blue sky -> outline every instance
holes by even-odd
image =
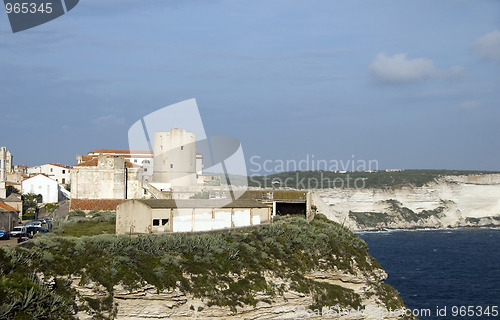
[[[351,159],[377,160],[380,168],[408,168],[500,170],[500,124],[500,2],[491,0],[325,1],[231,1],[81,0],[78,6],[62,17],[32,29],[12,34],[5,12],[0,14],[0,102],[2,117],[0,144],[8,147],[14,155],[14,163],[32,165],[47,163],[75,164],[75,155],[101,148],[128,149],[127,130],[134,122],[157,109],[191,98],[196,98],[207,134],[232,136],[241,140],[246,159],[257,156],[262,160],[300,160],[313,155],[317,159],[344,161]]]

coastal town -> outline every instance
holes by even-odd
[[[273,211],[279,214],[298,213],[311,218],[309,192],[292,190],[276,192],[272,190],[248,191],[246,185],[234,186],[226,183],[225,175],[204,172],[203,155],[197,152],[195,134],[175,127],[167,132],[156,132],[154,150],[125,150],[99,149],[91,151],[84,155],[76,155],[76,162],[72,167],[54,163],[42,164],[32,167],[13,163],[14,156],[7,147],[2,147],[0,154],[1,169],[0,184],[0,228],[9,234],[17,227],[42,218],[63,218],[71,211],[116,211],[116,234],[128,234],[199,231],[249,226],[270,222]],[[46,231],[42,228],[36,231]]]

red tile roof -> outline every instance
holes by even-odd
[[[128,201],[127,199],[71,199],[70,206],[70,210],[78,210],[76,209],[85,210],[89,210],[110,211],[115,211],[118,204]]]
[[[20,211],[14,208],[9,205],[5,204],[4,202],[0,201],[0,211],[4,211],[5,210],[7,212],[18,212]],[[4,210],[1,210],[2,209]]]
[[[79,164],[74,165],[73,167],[84,167],[97,166],[98,162],[98,159],[96,158],[92,158]]]
[[[67,169],[71,169],[71,167],[59,164],[48,164],[50,165],[59,167]]]
[[[57,181],[51,178],[45,174],[41,173],[39,173],[35,175],[23,180],[23,182],[27,180],[31,179],[40,175],[41,175],[47,178],[57,182]]]
[[[87,156],[93,156],[101,154],[108,155],[117,155],[125,157],[148,158],[152,158],[153,156],[153,151],[147,150],[123,150],[103,149],[96,149],[98,150],[90,151]]]
[[[98,159],[96,156],[95,158],[91,158],[90,160],[83,162],[79,164],[74,165],[74,167],[94,167],[98,165]],[[125,160],[126,166],[128,168],[140,168],[141,166],[136,165],[132,163],[129,161]]]
[[[138,158],[142,157],[151,158],[153,157],[153,151],[149,150],[123,150],[103,149],[99,149],[92,151],[88,152],[88,155],[82,157],[92,157],[101,154],[118,155],[134,157]],[[196,155],[201,155],[203,154],[197,152]]]

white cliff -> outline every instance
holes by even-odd
[[[407,186],[396,188],[324,189],[314,190],[312,197],[313,203],[317,207],[317,211],[324,214],[330,219],[348,226],[354,230],[361,230],[383,228],[453,227],[470,226],[500,225],[500,174],[491,174],[487,175],[459,176],[446,176],[421,187]]]

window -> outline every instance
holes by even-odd
[[[148,164],[151,162],[148,160],[143,160],[142,163],[144,164]]]
[[[153,219],[153,226],[168,226],[169,222],[169,219]],[[160,223],[161,220],[161,225]]]
[[[137,159],[134,159],[134,163],[137,163]]]
[[[65,174],[65,170],[62,170],[62,174]]]
[[[185,147],[183,146],[181,146],[181,150],[184,150],[183,148]]]
[[[144,168],[144,172],[147,172],[147,168]]]
[[[170,164],[170,167],[173,168],[173,164]]]
[[[50,172],[53,172],[53,168],[50,168]]]

